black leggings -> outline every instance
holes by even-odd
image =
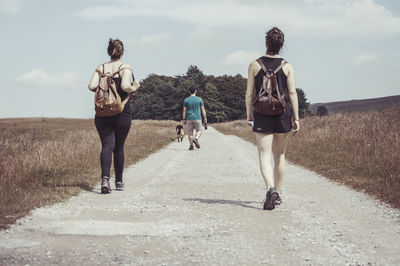
[[[101,176],[103,177],[105,176],[110,177],[110,171],[112,160],[112,153],[114,153],[114,162],[115,178],[115,182],[122,181],[122,178],[124,166],[124,145],[125,141],[130,129],[132,120],[132,114],[125,112],[119,114],[111,117],[95,117],[95,125],[100,137],[102,145],[102,150],[100,156],[100,160],[102,173]]]

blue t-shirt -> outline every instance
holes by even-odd
[[[189,96],[191,97],[187,97],[184,101],[184,107],[186,107],[186,120],[202,120],[200,107],[203,106],[204,106],[202,99],[196,96]]]

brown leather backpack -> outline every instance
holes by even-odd
[[[126,104],[130,98],[131,94],[129,95],[122,101],[120,95],[118,94],[115,82],[113,79],[114,76],[121,71],[128,69],[132,70],[126,67],[118,69],[115,73],[104,73],[104,63],[103,66],[103,72],[96,70],[100,77],[99,80],[99,84],[95,91],[95,106],[96,116],[103,117],[107,117],[116,115],[122,112]]]
[[[274,70],[266,68],[261,59],[257,59],[257,61],[261,66],[263,73],[263,81],[258,95],[255,95],[254,102],[253,100],[254,111],[266,115],[278,115],[284,112],[286,103],[285,100],[285,94],[281,94],[278,86],[276,74],[278,73],[287,62],[288,61],[283,60],[280,65]]]

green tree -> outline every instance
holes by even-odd
[[[202,96],[207,115],[208,122],[215,123],[213,122],[218,122],[227,121],[228,116],[226,112],[228,108],[225,106],[219,101],[218,92],[217,88],[213,84],[209,82],[210,83],[206,83],[205,88],[203,91]]]
[[[326,107],[322,105],[318,107],[316,111],[316,114],[319,116],[324,116],[328,115],[328,111]]]
[[[192,65],[190,65],[187,70],[185,79],[187,79],[191,80],[199,92],[204,89],[205,85],[205,76],[201,70],[196,66]]]
[[[186,74],[173,77],[151,74],[141,83],[141,87],[133,96],[131,101],[133,112],[133,118],[138,119],[159,119],[182,120],[183,100],[189,96],[189,88],[194,87],[198,90],[198,96],[203,98],[209,122],[221,122],[239,119],[245,117],[245,103],[246,79],[240,75],[215,77],[211,75],[206,75],[196,66],[192,65],[188,67]]]
[[[246,114],[245,100],[246,86],[247,80],[239,74],[235,76],[230,76],[226,75],[218,77],[213,78],[212,83],[217,87],[219,94],[219,100],[223,105],[227,107],[227,121],[240,119],[245,118]]]
[[[131,102],[133,111],[133,117],[136,119],[168,119],[172,116],[173,110],[170,109],[173,105],[175,96],[175,89],[173,86],[173,81],[170,77],[162,76],[151,74],[142,82],[139,90],[134,94]]]
[[[309,114],[309,109],[308,109],[310,104],[307,100],[305,93],[301,88],[296,88],[297,96],[298,96],[299,112],[299,116],[302,118],[307,115]]]

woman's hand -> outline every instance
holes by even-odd
[[[300,125],[299,120],[293,120],[292,125],[292,130],[293,134],[295,134],[299,131],[300,127]]]
[[[131,84],[134,89],[134,91],[138,90],[139,86],[140,88],[140,83],[136,81],[133,81],[132,84]]]

